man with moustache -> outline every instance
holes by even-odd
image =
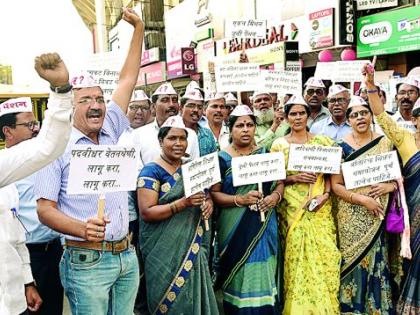
[[[210,129],[202,126],[198,123],[203,115],[204,99],[201,91],[195,88],[187,89],[184,95],[181,99],[181,115],[184,123],[186,127],[191,129],[195,131],[197,135],[199,147],[200,157],[217,151],[216,142]]]
[[[419,82],[413,78],[408,77],[396,86],[397,90],[397,93],[395,97],[396,103],[397,101],[398,110],[392,117],[401,127],[405,128],[414,133],[417,131],[411,119],[412,117],[412,110],[419,96],[419,88],[418,86]]]
[[[305,84],[304,97],[305,100],[309,106],[311,111],[307,124],[309,129],[314,123],[322,120],[330,116],[329,110],[322,105],[322,104],[326,97],[325,90],[325,86],[322,80],[316,79],[312,77],[307,80]]]
[[[279,137],[284,136],[286,128],[279,128],[282,123],[281,117],[280,113],[274,110],[274,106],[273,99],[270,93],[265,92],[261,91],[255,91],[252,97],[252,102],[254,113],[257,123],[255,135],[255,140],[257,145],[267,147],[265,148],[270,149],[273,142]]]
[[[205,103],[207,122],[208,124],[206,125],[211,131],[216,142],[218,150],[222,149],[229,145],[229,130],[225,122],[225,115],[224,111],[226,106],[226,101],[222,93],[206,92],[205,97]]]
[[[135,249],[130,244],[128,229],[129,222],[127,192],[106,193],[105,218],[98,218],[98,196],[81,194],[75,195],[67,195],[68,180],[72,148],[77,144],[92,147],[99,145],[114,145],[129,124],[126,114],[128,105],[139,74],[144,28],[144,24],[138,15],[131,9],[123,9],[123,19],[134,27],[133,33],[128,53],[120,74],[118,84],[107,107],[102,90],[93,77],[85,74],[72,79],[74,95],[74,126],[68,146],[64,154],[51,164],[37,173],[35,191],[38,207],[38,215],[41,222],[65,236],[65,247],[60,266],[60,277],[73,314],[132,314],[139,281],[139,268]]]
[[[352,131],[351,127],[348,123],[345,114],[350,101],[351,94],[350,94],[349,90],[338,84],[330,86],[327,100],[328,102],[328,108],[331,114],[328,118],[322,120],[314,123],[310,129],[310,133],[324,135],[329,137],[336,141],[340,140]]]

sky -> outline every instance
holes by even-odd
[[[2,15],[0,22],[0,62],[7,62],[13,66],[13,82],[17,85],[27,85],[45,90],[47,86],[44,80],[40,79],[33,68],[34,58],[41,53],[52,52],[58,52],[68,67],[69,71],[80,68],[79,64],[83,64],[88,57],[93,52],[92,35],[85,25],[72,4],[71,0],[0,0],[0,11]]]

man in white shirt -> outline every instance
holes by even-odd
[[[19,221],[18,214],[18,205],[19,197],[17,189],[13,183],[30,175],[53,161],[63,153],[68,141],[71,129],[72,101],[71,85],[68,84],[69,76],[67,69],[58,54],[45,54],[35,59],[35,69],[41,77],[48,81],[53,91],[50,95],[48,106],[41,130],[36,138],[31,138],[38,123],[33,120],[32,108],[30,100],[20,99],[11,100],[0,104],[0,127],[2,135],[6,137],[15,137],[18,133],[21,141],[10,147],[0,151],[0,205],[0,315],[15,315],[24,312],[28,307],[30,311],[38,310],[42,302],[36,290],[30,267],[29,253],[25,245],[25,232]],[[10,123],[13,118],[14,122]]]
[[[414,105],[416,101],[419,96],[419,92],[418,81],[413,78],[409,77],[403,81],[397,84],[397,94],[395,97],[398,106],[398,110],[392,117],[400,126],[409,130],[414,133],[417,131],[411,119],[412,115],[412,110]]]

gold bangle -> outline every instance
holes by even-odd
[[[351,192],[350,195],[350,203],[353,203],[353,199],[352,201],[353,195],[356,193]]]
[[[170,209],[173,216],[175,214],[174,203],[173,202],[171,203],[170,204]]]
[[[237,199],[237,195],[234,195],[234,199],[233,197],[234,200],[234,204],[238,207],[242,207],[240,206],[242,205],[238,204]]]
[[[393,182],[392,183],[394,188],[394,192],[397,191],[398,187],[397,183],[395,181]]]
[[[278,195],[279,199],[278,200],[276,204],[276,205],[281,201],[282,197],[280,193],[280,192],[274,190],[273,193],[279,194]]]

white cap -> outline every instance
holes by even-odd
[[[165,122],[164,122],[160,128],[166,127],[177,128],[187,130],[186,126],[185,125],[181,116],[177,115],[169,117]]]
[[[149,98],[143,90],[135,90],[133,93],[131,100],[131,102],[136,101],[140,101],[149,100]]]
[[[186,87],[186,91],[188,91],[190,89],[200,89],[200,87],[198,83],[196,81],[192,80]]]
[[[224,99],[224,97],[223,93],[213,92],[206,91],[205,95],[205,99],[206,103],[208,101],[220,99]]]
[[[349,108],[356,106],[368,106],[368,105],[365,100],[361,97],[360,96],[352,95],[348,107]]]
[[[307,87],[324,88],[326,87],[321,79],[317,79],[313,77],[311,77],[305,82],[304,86]]]
[[[236,102],[238,101],[236,97],[235,97],[233,93],[230,92],[228,93],[224,96],[226,102],[231,102],[236,101]]]
[[[258,96],[264,94],[268,95],[271,99],[271,94],[269,92],[263,91],[254,91],[254,92],[251,99],[253,100]]]
[[[153,94],[154,95],[177,95],[177,93],[173,87],[170,82],[165,82],[157,88]]]
[[[291,96],[284,106],[297,105],[301,105],[309,107],[308,106],[308,105],[304,99],[302,95],[298,94],[296,94]]]
[[[89,72],[85,71],[82,71],[71,77],[70,82],[74,89],[83,88],[100,87],[100,86],[97,81]]]
[[[0,104],[0,117],[7,114],[13,113],[32,112],[32,105],[30,97],[19,97],[21,98],[10,99]]]
[[[350,91],[341,85],[337,84],[330,86],[329,90],[328,97],[329,98],[333,96],[342,92],[346,91],[350,93]]]
[[[405,84],[414,86],[415,87],[420,88],[420,81],[416,78],[412,76],[407,77],[403,78],[403,80],[398,83],[397,83],[396,87],[397,91],[398,89],[401,84]]]
[[[232,116],[236,116],[240,117],[242,116],[246,116],[251,115],[249,116],[254,116],[254,114],[250,108],[249,106],[245,105],[239,105],[235,107],[235,108],[230,115]]]
[[[416,102],[412,110],[412,114],[414,114],[414,111],[419,110],[420,110],[420,97],[419,97]]]
[[[199,89],[195,88],[190,88],[189,90],[188,88],[182,98],[184,98],[198,101],[202,101],[204,100],[202,94]]]

